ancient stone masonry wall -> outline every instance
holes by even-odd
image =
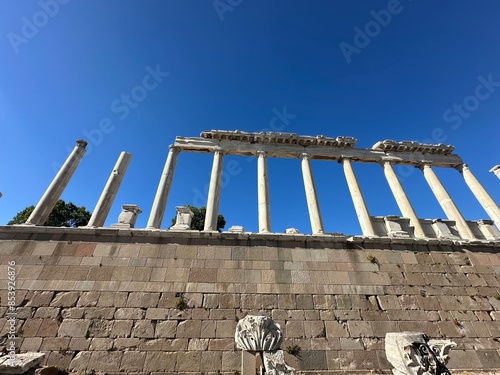
[[[490,372],[500,371],[500,244],[492,242],[445,242],[436,240],[374,239],[289,235],[212,234],[199,232],[169,233],[161,231],[133,230],[3,227],[0,231],[0,336],[4,345],[9,326],[5,318],[7,303],[7,263],[16,261],[17,346],[22,351],[41,351],[47,353],[45,363],[80,372],[93,369],[111,374],[236,374],[241,369],[241,351],[235,348],[234,334],[237,321],[248,314],[266,314],[281,326],[284,338],[282,349],[296,345],[301,348],[297,357],[286,353],[286,362],[301,374],[322,374],[391,369],[384,354],[384,337],[387,332],[420,331],[434,338],[447,337],[457,343],[448,366],[454,374],[467,370]]]

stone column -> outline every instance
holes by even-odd
[[[52,211],[76,169],[86,150],[87,142],[84,140],[77,140],[75,147],[47,189],[26,222],[25,225],[43,225]]]
[[[394,197],[401,212],[403,216],[410,219],[410,225],[413,226],[414,230],[415,237],[426,237],[422,227],[408,198],[400,182],[397,177],[391,164],[389,160],[383,160],[381,164],[386,178]]]
[[[500,165],[497,165],[495,166],[491,169],[490,168],[490,172],[494,173],[500,180]]]
[[[360,225],[362,232],[363,236],[376,236],[366,204],[350,162],[349,158],[343,157],[341,161],[348,186],[354,206]]]
[[[176,160],[180,150],[179,148],[171,145],[169,147],[169,151],[160,180],[154,200],[151,210],[147,225],[147,229],[159,229],[162,222],[172,181],[175,169]]]
[[[458,231],[463,239],[476,239],[462,215],[432,169],[429,163],[423,162],[417,166],[423,171],[424,176],[432,191],[449,220],[455,221]]]
[[[269,191],[268,182],[267,159],[265,152],[261,151],[257,151],[258,161],[257,165],[258,169],[258,208],[259,228],[259,232],[264,233],[271,231],[270,214]]]
[[[91,217],[87,226],[90,227],[103,227],[117,193],[132,156],[132,154],[122,151],[111,173],[99,199],[94,209]]]
[[[221,179],[223,159],[223,154],[222,150],[216,150],[214,153],[213,163],[209,188],[206,213],[204,227],[204,231],[217,231],[218,207],[219,207],[221,184]]]
[[[472,173],[466,164],[463,164],[457,168],[462,175],[465,181],[469,187],[476,198],[492,220],[495,222],[496,226],[500,228],[500,210],[498,206]]]
[[[301,160],[302,171],[305,190],[310,220],[313,234],[320,234],[324,233],[323,225],[317,196],[314,182],[310,165],[310,155],[306,153],[302,153],[300,156]]]

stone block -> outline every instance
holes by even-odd
[[[60,324],[58,320],[48,319],[43,319],[37,332],[37,336],[44,337],[54,337],[59,334],[58,333],[59,327]]]
[[[348,321],[347,324],[348,329],[351,337],[355,338],[362,337],[371,337],[373,336],[373,332],[372,327],[370,323],[366,321]]]
[[[88,351],[82,351],[78,353],[77,353],[70,363],[69,368],[71,371],[78,372],[83,372],[90,368],[92,368],[89,364],[91,357],[92,353]]]
[[[324,321],[317,320],[313,321],[305,321],[304,323],[304,327],[305,337],[308,338],[315,338],[326,337],[326,333],[325,326],[323,322]]]
[[[162,351],[170,352],[174,352],[178,351],[187,350],[188,344],[188,339],[184,338],[180,339],[161,339],[163,340]]]
[[[91,337],[109,337],[112,328],[113,322],[112,320],[101,319],[97,318],[98,319],[92,319],[90,320],[90,324],[88,330],[88,336]]]
[[[115,313],[114,318],[117,319],[133,319],[137,320],[139,319],[143,319],[146,311],[139,308],[118,308]]]
[[[42,344],[42,340],[44,340],[40,337],[25,337],[21,345],[21,351],[26,352],[38,352]]]
[[[233,321],[217,321],[216,336],[218,338],[223,338],[234,337],[234,335],[236,327],[236,323],[233,319]]]
[[[285,333],[286,331],[285,337],[290,338],[304,338],[305,336],[304,322],[302,321],[287,321],[285,327]]]
[[[358,338],[356,338],[358,339],[341,337],[340,342],[341,350],[364,350],[364,348],[362,340]]]
[[[163,352],[150,352],[146,354],[146,357],[142,371],[152,372],[153,371],[174,371],[177,360],[177,353]]]
[[[158,322],[156,326],[156,330],[155,335],[156,337],[167,338],[174,338],[177,330],[177,321],[173,320],[172,321],[168,321]]]
[[[354,369],[359,370],[368,370],[379,369],[379,365],[378,358],[376,351],[354,350],[344,350],[339,352],[340,366],[340,370],[350,370]]]
[[[39,307],[35,312],[34,318],[56,319],[59,314],[61,308],[51,307]]]
[[[107,308],[102,307],[90,307],[83,309],[84,311],[84,317],[88,319],[113,319],[115,311],[115,309],[111,307]]]
[[[136,321],[132,331],[132,335],[133,337],[144,338],[153,338],[154,336],[155,328],[151,321],[149,320],[142,320],[140,321]]]
[[[130,335],[133,323],[133,321],[131,320],[114,320],[113,323],[110,334],[110,337],[116,338],[119,337],[127,337]]]
[[[128,297],[126,307],[133,308],[144,308],[157,307],[160,297],[160,293],[153,293],[135,292],[131,292]]]
[[[120,365],[120,370],[125,371],[128,373],[136,371],[139,372],[143,371],[143,369],[146,357],[146,352],[125,351],[123,355]]]
[[[325,351],[303,350],[300,354],[301,358],[299,364],[300,362],[300,370],[325,370],[328,368]]]
[[[120,365],[123,354],[122,352],[114,351],[93,351],[90,359],[88,363],[88,368],[95,369],[102,372],[111,372],[120,370]]]
[[[480,369],[482,366],[481,362],[480,362],[476,351],[470,350],[465,350],[453,349],[450,353],[450,359],[447,365],[448,369]]]
[[[242,355],[240,351],[232,352],[225,351],[223,352],[222,353],[222,366],[221,370],[224,371],[240,371],[241,369],[241,355]]]
[[[297,309],[306,310],[310,310],[314,309],[314,305],[312,295],[301,294],[296,296],[296,303]]]
[[[200,369],[201,352],[177,352],[177,359],[176,372],[194,372],[199,373]]]
[[[106,351],[110,350],[113,346],[113,340],[108,338],[92,338],[89,350],[94,351]]]
[[[35,306],[33,307],[49,306],[50,302],[52,301],[54,294],[54,292],[50,291],[36,291],[32,292],[29,292],[26,296],[26,300],[28,300],[26,306]]]
[[[149,320],[164,320],[168,318],[169,314],[169,309],[163,308],[149,308],[146,310],[146,314],[145,318]]]
[[[141,342],[142,341],[138,338],[118,338],[114,340],[114,344],[113,348],[121,351],[125,350],[127,351],[131,349],[137,349]],[[160,346],[161,348],[161,343]]]
[[[236,312],[235,309],[225,309],[219,308],[221,309],[212,309],[210,312],[210,319],[217,320],[234,320],[236,316]]]
[[[90,291],[86,292],[82,292],[77,302],[77,307],[93,307],[97,306],[97,304],[100,294],[100,292],[96,291]]]
[[[206,352],[202,352],[201,357],[200,371],[203,372],[213,371],[212,372],[220,371],[222,367],[222,356],[223,352],[220,351],[216,352],[210,352],[204,351]]]

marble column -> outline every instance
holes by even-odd
[[[223,159],[223,154],[222,150],[215,150],[214,155],[213,164],[211,174],[207,203],[205,220],[204,227],[204,231],[217,231],[217,226],[218,212],[220,197],[221,183],[221,179]]]
[[[323,225],[317,196],[314,182],[312,172],[310,166],[310,155],[306,153],[302,153],[300,156],[301,160],[302,171],[305,190],[306,197],[308,208],[310,220],[313,234],[320,234],[324,233]]]
[[[417,166],[417,167],[421,169],[427,182],[429,185],[432,191],[449,220],[455,221],[460,236],[464,239],[475,239],[475,237],[458,209],[434,172],[429,163],[424,162]]]
[[[86,150],[87,142],[84,140],[77,140],[75,147],[47,189],[26,222],[25,225],[43,225],[52,211],[71,178]]]
[[[270,213],[269,190],[268,181],[267,158],[265,152],[259,150],[257,153],[258,161],[257,159],[258,185],[258,208],[259,228],[259,232],[264,233],[271,232]]]
[[[462,175],[466,183],[469,187],[476,198],[489,216],[494,222],[496,226],[500,228],[500,210],[498,206],[472,173],[466,164],[463,164],[457,168]]]
[[[94,209],[91,217],[87,226],[90,227],[103,227],[119,188],[129,164],[132,156],[132,154],[122,151],[111,173],[99,199]]]
[[[495,166],[491,169],[490,168],[490,172],[494,173],[500,180],[500,165],[497,165]]]
[[[173,177],[177,158],[180,150],[177,146],[169,146],[169,151],[160,180],[154,200],[151,210],[147,225],[147,229],[159,229],[162,222]]]
[[[360,225],[362,232],[363,236],[376,236],[370,216],[363,196],[360,189],[359,185],[351,165],[349,158],[343,157],[341,161],[348,186],[354,206]]]
[[[415,237],[425,237],[425,234],[416,214],[392,166],[391,162],[387,160],[383,160],[381,163],[386,178],[397,204],[403,216],[410,219],[410,224],[414,229],[414,233]]]

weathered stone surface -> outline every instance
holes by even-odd
[[[58,331],[58,337],[86,337],[90,324],[90,320],[70,319],[65,319],[61,324]]]
[[[32,353],[28,353],[16,354],[14,358],[9,357],[9,355],[0,356],[0,374],[22,374],[30,369],[34,368],[41,363],[45,354],[43,353]]]

